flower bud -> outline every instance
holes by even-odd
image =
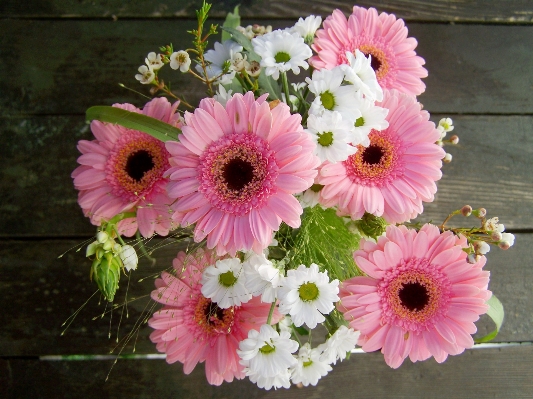
[[[387,225],[386,221],[381,217],[376,216],[366,212],[357,224],[357,226],[362,233],[369,237],[376,238],[380,236],[385,232]]]
[[[459,140],[459,137],[456,135],[452,135],[454,136],[450,137],[450,143],[455,145],[458,144]]]
[[[478,254],[485,254],[489,252],[490,250],[490,245],[483,241],[475,241],[473,244],[474,249],[477,255]]]
[[[466,217],[470,216],[472,213],[472,207],[470,205],[466,205],[462,207],[461,210],[462,215]]]
[[[99,246],[99,241],[95,241],[93,242],[87,246],[86,253],[86,257],[88,257],[94,255],[96,252],[98,244]]]
[[[494,241],[498,242],[502,240],[502,233],[501,233],[497,231],[493,231],[491,234],[491,239]]]
[[[450,153],[446,153],[444,159],[443,157],[443,162],[446,163],[450,163],[452,160],[452,155]]]
[[[91,275],[95,280],[102,295],[111,303],[118,288],[118,284],[120,277],[120,265],[115,257],[111,253],[107,253],[100,259],[94,259],[91,271]]]
[[[484,218],[486,215],[486,209],[484,208],[478,208],[480,209],[473,210],[472,213],[474,216],[480,219]]]
[[[502,233],[502,240],[499,244],[500,248],[504,249],[508,249],[510,247],[514,245],[515,237],[513,234],[509,233]],[[506,248],[503,248],[503,246],[506,246]]]
[[[97,240],[100,244],[104,244],[109,238],[108,234],[107,233],[103,231],[99,231],[96,236]]]
[[[115,241],[111,238],[104,243],[103,244],[103,249],[106,251],[111,251],[113,248],[115,244]]]
[[[132,246],[128,245],[126,245],[122,246],[122,249],[119,255],[122,262],[127,271],[136,270],[138,263],[138,257],[135,250]]]

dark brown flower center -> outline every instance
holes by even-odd
[[[152,170],[155,166],[152,155],[151,153],[145,150],[140,150],[136,152],[129,155],[126,162],[125,169],[126,173],[133,179],[138,182],[140,182],[146,173]]]
[[[231,190],[240,191],[249,184],[253,180],[254,176],[254,169],[253,165],[249,162],[245,160],[238,158],[234,158],[225,164],[223,168],[222,176],[226,183],[227,187]]]
[[[362,156],[362,159],[364,163],[371,165],[379,164],[384,154],[383,150],[380,146],[372,144],[364,149]]]
[[[370,56],[371,54],[371,65],[372,69],[376,72],[380,69],[382,64],[378,57],[373,54],[370,52],[363,52],[363,53],[367,58],[369,54]]]
[[[406,282],[408,283],[403,283],[403,287],[400,289],[398,294],[400,299],[401,305],[406,308],[410,311],[422,311],[426,306],[429,302],[430,298],[429,292],[425,286],[418,282]]]

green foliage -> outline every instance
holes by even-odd
[[[495,338],[499,332],[504,319],[504,310],[502,304],[497,297],[493,294],[487,302],[489,309],[486,314],[493,320],[496,326],[495,330],[485,336],[475,340],[476,343],[481,343],[488,342]]]
[[[93,106],[86,111],[86,121],[97,120],[103,122],[107,122],[120,125],[127,128],[144,132],[164,142],[171,140],[177,141],[181,130],[157,119],[137,113],[128,111],[117,107],[105,106]]]
[[[222,29],[227,28],[233,28],[233,29],[237,28],[240,24],[239,6],[238,4],[235,8],[233,13],[229,12],[226,17],[225,21],[224,21]],[[231,34],[228,31],[224,30],[222,32],[222,42],[223,42],[231,38]]]

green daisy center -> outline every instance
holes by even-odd
[[[232,271],[228,271],[219,275],[219,281],[222,285],[226,287],[230,287],[234,285],[236,283],[237,279],[234,275]]]
[[[310,361],[303,362],[303,366],[304,368],[307,367],[311,366],[313,363],[313,361],[312,360],[308,360]]]
[[[310,301],[314,300],[318,297],[319,293],[318,287],[317,287],[315,283],[309,282],[302,284],[299,288],[299,294],[300,298],[304,301]]]
[[[290,61],[291,58],[289,54],[285,52],[278,52],[275,56],[275,61],[278,63],[285,63],[289,61]]]
[[[324,147],[328,147],[328,146],[332,145],[333,141],[333,133],[331,132],[327,132],[323,133],[319,133],[318,136],[318,144],[319,144]]]
[[[355,122],[355,127],[359,127],[364,125],[365,122],[363,117],[359,117]]]
[[[267,343],[264,344],[259,350],[260,352],[264,354],[268,354],[273,352],[275,351],[275,347],[270,345]]]
[[[331,92],[327,91],[320,94],[320,96],[321,102],[325,109],[329,110],[333,110],[335,106],[335,98]]]

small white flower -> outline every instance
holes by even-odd
[[[502,239],[500,243],[501,244],[505,244],[502,246],[506,246],[508,248],[514,245],[515,240],[515,236],[511,233],[502,233]]]
[[[136,74],[135,77],[138,80],[143,84],[148,84],[152,83],[155,78],[155,74],[153,70],[149,67],[145,65],[141,65],[138,69],[139,74]]]
[[[248,337],[240,342],[237,353],[241,359],[239,363],[245,367],[248,375],[258,375],[266,377],[273,377],[293,366],[297,363],[296,359],[292,355],[298,348],[298,343],[290,338],[290,332],[283,332],[279,333],[270,325],[265,324],[260,327],[260,331],[253,329],[249,330]]]
[[[486,220],[483,225],[483,228],[488,231],[495,231],[501,233],[503,233],[505,229],[504,225],[499,223],[499,219],[498,217],[495,217],[487,219]]]
[[[279,80],[279,73],[291,70],[295,74],[299,74],[300,68],[308,69],[309,65],[306,61],[312,54],[310,47],[304,43],[304,39],[295,33],[291,33],[279,30],[252,39],[252,44],[256,53],[262,58],[260,64],[265,70],[266,76],[272,76],[275,80]]]
[[[367,147],[370,144],[368,136],[372,129],[380,131],[388,128],[389,124],[387,120],[385,119],[388,114],[389,110],[375,105],[373,99],[363,98],[360,94],[357,104],[361,115],[354,123],[354,139],[351,144],[356,145],[360,144]]]
[[[281,288],[278,291],[280,303],[279,304],[279,311],[283,314],[290,314],[293,320],[295,326],[299,327],[305,323],[311,329],[315,328],[318,323],[325,320],[323,314],[329,314],[334,308],[334,302],[338,301],[339,281],[336,279],[330,282],[326,271],[320,272],[317,264],[312,263],[308,269],[305,265],[301,265],[295,270],[289,270]]]
[[[489,252],[490,252],[490,245],[487,243],[483,241],[475,241],[473,244],[477,254],[481,254],[483,255]]]
[[[219,85],[216,94],[214,95],[214,99],[220,103],[225,107],[226,104],[228,100],[232,97],[232,93],[233,91],[231,89],[226,91],[226,89],[223,85]]]
[[[245,277],[242,264],[238,258],[230,258],[216,261],[215,265],[208,266],[203,272],[201,282],[202,285],[201,292],[204,297],[209,298],[221,308],[224,309],[234,306],[238,306],[249,301],[252,297],[245,285]]]
[[[343,119],[352,124],[362,115],[357,106],[358,97],[355,85],[342,85],[344,78],[344,74],[339,66],[330,70],[324,69],[313,72],[312,79],[306,78],[309,89],[316,97],[312,103],[308,113],[311,115],[322,116],[325,114],[337,111],[342,115]]]
[[[231,61],[236,53],[240,53],[243,51],[243,47],[237,43],[231,40],[227,40],[222,44],[219,42],[215,42],[214,46],[214,50],[212,49],[206,52],[204,56],[206,61],[210,62],[206,69],[209,80],[219,76],[220,76],[215,83],[228,84],[232,81],[235,75],[235,71],[231,70],[227,73],[221,76],[224,69],[224,66],[228,61],[231,65]],[[198,72],[203,73],[201,65],[196,65],[196,69]]]
[[[438,126],[439,130],[441,130],[447,133],[448,132],[452,131],[454,129],[453,122],[451,118],[442,118],[439,122]]]
[[[311,208],[319,204],[320,195],[319,193],[323,186],[317,184],[313,184],[310,188],[298,196],[298,199],[303,209],[308,207]]]
[[[353,140],[352,133],[353,127],[348,121],[344,120],[339,112],[334,111],[330,113],[325,114],[321,117],[314,115],[309,115],[307,122],[307,131],[317,145],[314,152],[320,158],[321,162],[329,161],[332,163],[341,162],[347,159],[351,155],[357,152],[357,148],[349,144]]]
[[[371,66],[371,56],[366,57],[361,51],[356,50],[356,55],[350,52],[346,52],[346,56],[349,63],[340,65],[340,67],[346,75],[345,80],[351,83],[368,98],[374,100],[379,101],[383,101],[383,91],[377,80],[374,69]]]
[[[312,44],[314,40],[314,36],[316,31],[320,26],[322,21],[322,17],[318,16],[311,15],[304,19],[300,17],[298,21],[291,30],[291,31],[299,34],[304,40],[308,44]]]
[[[127,271],[136,270],[138,263],[138,257],[135,250],[132,246],[128,245],[123,245],[120,252],[119,251],[119,256],[123,263],[123,264]]]
[[[183,50],[179,50],[181,51],[175,52],[170,56],[170,67],[175,70],[179,69],[182,72],[186,72],[190,69],[191,61],[189,54],[185,51]]]
[[[312,349],[309,343],[305,343],[300,349],[297,358],[298,364],[291,368],[291,379],[294,384],[300,383],[304,386],[312,385],[315,386],[320,378],[328,374],[332,369],[328,362],[320,360],[321,351],[318,348]]]
[[[239,72],[246,68],[245,67],[247,63],[246,58],[247,58],[245,54],[244,59],[241,53],[235,53],[234,55],[233,53],[231,60],[230,60],[233,70]]]
[[[253,253],[243,262],[243,267],[245,274],[245,284],[247,289],[253,296],[257,296],[261,295],[261,301],[267,303],[271,303],[275,301],[277,297],[277,291],[281,284],[284,277],[281,271],[273,265],[271,261],[266,258],[264,254],[257,254]]]
[[[343,361],[346,357],[348,352],[351,352],[355,347],[360,335],[360,331],[355,331],[351,328],[344,326],[340,326],[335,332],[325,343],[318,346],[318,347],[322,352],[320,359],[329,364],[336,364],[337,360]]]
[[[154,52],[150,52],[145,59],[146,64],[150,67],[151,67],[153,71],[159,70],[164,64],[161,58],[161,55]]]

